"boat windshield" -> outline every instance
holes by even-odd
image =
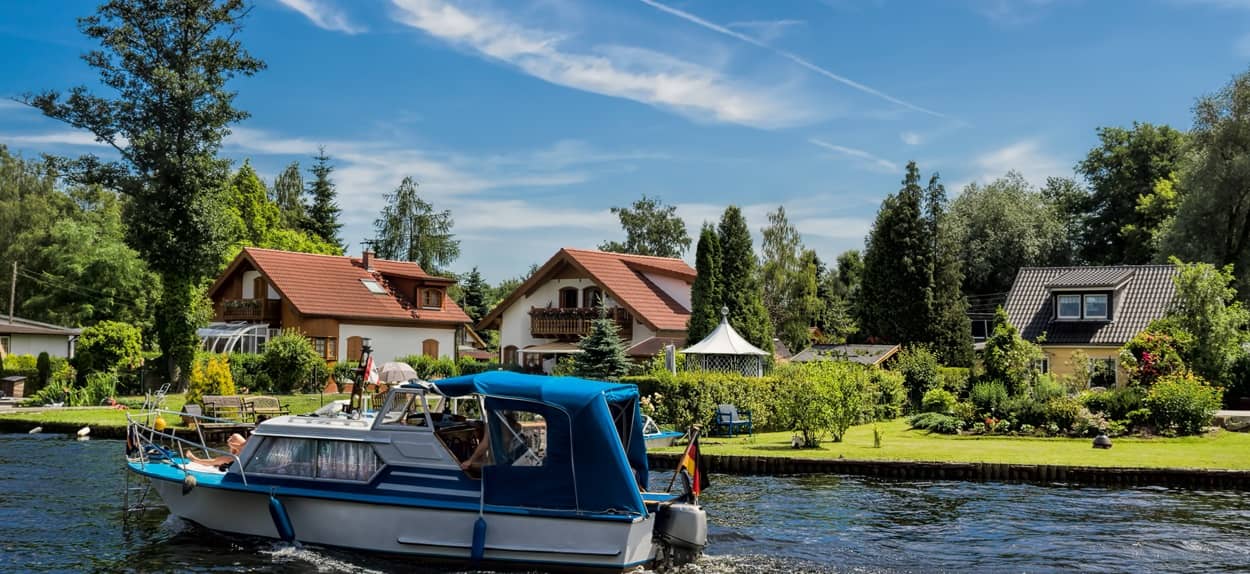
[[[426,393],[422,391],[397,390],[391,394],[384,406],[378,424],[385,427],[429,427],[429,410],[426,404]]]

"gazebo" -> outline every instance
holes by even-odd
[[[737,333],[729,323],[727,307],[722,307],[722,321],[711,333],[700,342],[681,351],[686,356],[685,365],[686,370],[734,372],[747,376],[763,377],[764,359],[769,353],[754,346]]]

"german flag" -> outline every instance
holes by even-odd
[[[708,487],[710,483],[705,473],[701,470],[700,466],[699,436],[696,434],[679,461],[678,466],[679,472],[684,471],[690,480],[691,490],[692,494],[696,497],[700,495],[702,491]]]

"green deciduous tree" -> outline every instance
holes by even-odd
[[[612,207],[610,211],[617,216],[626,235],[626,242],[608,241],[600,245],[600,250],[620,253],[675,258],[681,257],[690,246],[691,240],[684,221],[676,214],[676,205],[666,205],[657,197],[649,197],[644,194],[629,207]]]
[[[1098,129],[1099,145],[1091,150],[1076,169],[1087,179],[1091,193],[1086,208],[1088,215],[1082,236],[1083,260],[1099,265],[1148,263],[1157,258],[1150,239],[1161,222],[1154,214],[1137,211],[1139,198],[1152,194],[1158,181],[1169,178],[1180,167],[1186,135],[1168,126],[1134,122],[1133,128],[1107,127]]]
[[[278,208],[280,212],[283,226],[289,229],[305,229],[308,209],[304,199],[305,187],[298,162],[292,162],[275,178],[271,192],[271,200]]]
[[[987,340],[983,354],[984,370],[984,377],[987,381],[1000,382],[1009,390],[1013,391],[1032,383],[1038,374],[1036,364],[1044,357],[1040,347],[1020,337],[1019,332],[1010,322],[1005,311],[1000,306],[996,311],[991,334]]]
[[[702,228],[696,248],[696,277],[691,290],[692,310],[687,326],[687,344],[692,345],[699,342],[714,330],[720,320],[720,308],[723,304],[722,291],[722,282],[720,277],[721,255],[719,237],[714,226],[706,222]]]
[[[799,230],[789,221],[783,206],[769,214],[769,225],[762,229],[763,264],[761,268],[764,305],[772,322],[773,330],[791,351],[797,352],[810,345],[810,327],[816,324],[823,311],[823,301],[818,298],[818,270],[819,262],[814,251],[804,250]]]
[[[304,230],[326,242],[335,245],[343,245],[339,233],[342,225],[339,219],[341,210],[337,203],[337,193],[335,185],[330,177],[334,169],[330,163],[330,159],[323,146],[314,158],[315,162],[310,172],[314,178],[307,183],[307,193],[311,200],[308,207]]]
[[[1237,76],[1219,92],[1200,98],[1194,107],[1194,124],[1190,135],[1192,150],[1189,165],[1180,170],[1179,187],[1184,193],[1173,224],[1164,241],[1164,253],[1192,261],[1205,261],[1220,266],[1233,264],[1242,300],[1250,299],[1250,71]]]
[[[1220,385],[1230,381],[1232,367],[1242,352],[1241,345],[1247,338],[1245,330],[1250,323],[1250,314],[1236,298],[1232,265],[1219,268],[1207,263],[1184,263],[1173,257],[1172,263],[1180,266],[1174,279],[1176,294],[1166,322],[1182,329],[1192,337],[1194,344],[1187,346],[1185,361],[1192,370],[1204,378]]]
[[[630,363],[624,344],[619,334],[619,328],[615,320],[607,317],[605,308],[600,306],[600,315],[592,324],[590,331],[578,344],[582,352],[574,355],[574,372],[577,376],[590,379],[614,381],[618,380],[628,372]]]
[[[295,330],[286,330],[267,342],[263,356],[264,365],[276,392],[287,393],[303,391],[309,384],[315,368],[322,368],[324,373],[324,362],[315,349],[311,341]]]
[[[237,38],[246,9],[243,0],[109,0],[99,7],[97,14],[78,21],[82,32],[103,46],[84,55],[85,62],[99,71],[101,84],[116,96],[95,95],[85,87],[74,88],[66,95],[53,91],[27,96],[25,100],[48,116],[93,133],[99,141],[111,146],[121,159],[107,162],[88,155],[68,165],[78,181],[98,182],[129,196],[129,241],[163,279],[159,332],[161,347],[170,362],[170,374],[190,371],[200,314],[193,312],[203,279],[215,271],[226,240],[220,211],[228,164],[215,155],[230,125],[248,116],[233,105],[235,94],[225,86],[234,76],[249,76],[263,69],[264,63],[245,52]]]
[[[227,201],[236,222],[237,239],[252,245],[259,245],[263,243],[270,232],[280,225],[281,216],[277,206],[270,201],[265,186],[249,162],[245,161],[232,178]]]
[[[961,267],[964,275],[963,289],[966,294],[994,294],[1008,292],[1019,268],[1029,266],[1044,266],[1064,262],[1067,242],[1063,225],[1056,208],[1017,172],[1010,172],[1005,176],[984,185],[973,183],[966,186],[961,194],[951,202],[949,221],[954,243],[958,246]]]
[[[758,261],[753,249],[751,236],[745,220],[739,207],[730,205],[723,214],[718,229],[721,258],[720,272],[722,303],[728,308],[730,324],[750,343],[763,350],[771,353],[773,349],[773,330],[766,310],[762,302],[762,291],[760,285]]]
[[[453,262],[460,255],[460,245],[452,233],[454,222],[450,210],[435,211],[433,206],[419,196],[417,183],[410,177],[405,177],[397,189],[384,197],[386,202],[378,219],[374,223],[375,231],[374,248],[380,258],[416,262],[429,273],[439,273],[441,268]]]
[[[92,372],[114,372],[120,369],[134,369],[139,367],[142,361],[142,337],[138,328],[130,324],[113,321],[103,321],[95,325],[85,328],[77,340],[75,356],[73,362],[81,378]]]

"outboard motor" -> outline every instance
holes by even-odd
[[[657,510],[655,536],[661,547],[663,554],[659,561],[667,565],[678,565],[692,562],[698,559],[707,541],[707,521],[706,512],[698,504],[684,503],[671,503],[660,506]]]

